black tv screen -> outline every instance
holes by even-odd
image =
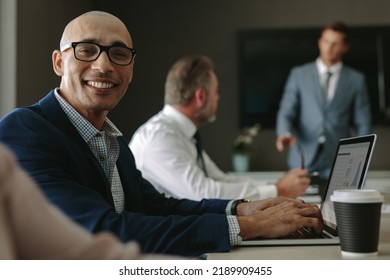
[[[308,28],[304,29],[280,29],[240,30],[238,34],[239,52],[239,74],[240,126],[245,127],[259,122],[265,128],[274,128],[276,123],[276,115],[287,78],[292,67],[315,60],[318,56],[317,40],[320,34],[320,28]],[[362,72],[366,78],[373,120],[375,124],[388,124],[390,116],[390,27],[383,26],[379,27],[350,27],[350,34],[351,49],[345,56],[343,62],[348,65]]]

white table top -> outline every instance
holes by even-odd
[[[339,245],[327,245],[313,246],[274,246],[252,247],[235,247],[230,252],[224,253],[212,253],[208,254],[208,259],[213,260],[258,260],[262,259],[273,260],[306,260],[310,259],[317,260],[322,260],[343,259]],[[378,248],[378,255],[365,259],[390,259],[390,175],[390,171],[368,171],[365,187],[379,190],[385,197],[385,203],[382,212],[380,231],[380,238]],[[250,172],[246,173],[239,173],[239,175],[244,175],[259,179],[272,180],[279,177],[284,172]]]

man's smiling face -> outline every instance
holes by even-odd
[[[60,92],[61,96],[67,100],[76,110],[93,123],[95,118],[101,118],[106,116],[109,110],[113,109],[124,95],[133,76],[133,68],[134,60],[130,65],[124,66],[120,66],[112,63],[109,58],[107,52],[102,52],[96,60],[91,62],[86,62],[78,60],[74,57],[73,48],[69,48],[62,51],[55,51],[53,54],[53,64],[55,72],[61,77]],[[122,45],[132,48],[132,41],[129,32],[122,22],[114,16],[109,15],[104,14],[87,14],[75,19],[66,27],[61,41],[61,45],[72,42],[89,42],[96,43],[103,46]]]

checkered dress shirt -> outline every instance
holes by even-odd
[[[123,135],[107,117],[101,131],[97,129],[86,119],[80,114],[65,100],[59,95],[56,88],[55,95],[61,107],[69,119],[76,128],[81,136],[86,142],[104,170],[106,177],[111,186],[111,191],[116,212],[119,213],[124,210],[124,194],[119,174],[116,165],[119,155],[119,145],[116,138]]]

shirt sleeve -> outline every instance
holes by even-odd
[[[238,222],[237,217],[232,215],[228,215],[227,218],[228,223],[229,227],[229,238],[231,246],[235,246],[241,244],[242,240],[243,239],[239,236],[240,228]]]
[[[206,177],[203,171],[198,165],[196,160],[197,156],[196,149],[192,141],[173,131],[165,131],[160,129],[158,133],[150,133],[146,136],[141,134],[135,134],[130,144],[130,147],[136,159],[137,168],[141,170],[144,177],[150,181],[158,190],[168,196],[172,196],[178,198],[188,198],[194,200],[217,198],[224,199],[234,199],[245,198],[253,200],[263,199],[272,196],[276,196],[277,191],[275,186],[266,184],[248,179],[244,179],[232,178],[221,171],[204,151],[203,154],[208,175]]]

